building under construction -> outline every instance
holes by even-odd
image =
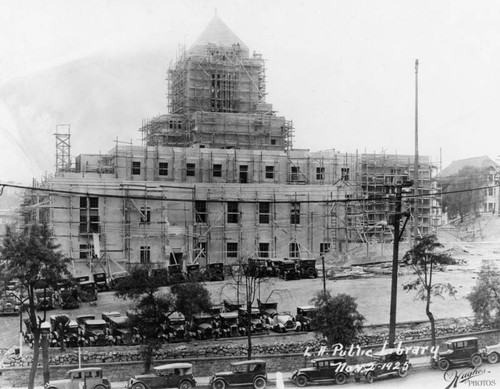
[[[392,227],[386,224],[396,205],[390,187],[413,178],[413,158],[408,156],[365,154],[344,154],[334,150],[315,152],[293,148],[293,127],[291,122],[276,114],[271,105],[265,101],[265,65],[260,54],[250,54],[245,44],[216,16],[189,50],[181,50],[175,63],[170,67],[168,83],[169,113],[144,122],[140,130],[143,136],[142,146],[118,143],[105,155],[79,155],[74,166],[69,159],[69,135],[56,133],[60,150],[56,175],[40,184],[45,191],[33,190],[28,208],[30,216],[49,222],[63,251],[74,260],[76,270],[79,263],[94,269],[99,264],[111,272],[113,266],[126,268],[136,263],[154,263],[158,265],[223,262],[228,265],[242,258],[254,256],[265,257],[314,258],[327,253],[334,258],[348,251],[351,244],[392,240]],[[435,168],[428,159],[420,158],[418,200],[406,203],[410,209],[418,209],[418,232],[425,233],[435,227],[439,216],[432,179]]]

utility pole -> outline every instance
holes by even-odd
[[[389,329],[389,347],[394,347],[396,334],[396,319],[397,297],[397,291],[398,267],[399,242],[408,220],[408,213],[402,213],[402,188],[413,185],[411,181],[407,181],[390,187],[395,189],[395,198],[396,202],[395,209],[395,213],[393,217],[394,234],[393,247],[393,255],[392,268],[391,287],[390,314]],[[407,216],[407,217],[403,226],[400,231],[400,220],[403,215]]]
[[[323,291],[325,295],[326,293],[326,278],[325,267],[325,263],[324,254],[321,255],[322,265],[322,273],[323,287]]]
[[[413,240],[416,241],[418,234],[419,206],[420,202],[419,193],[419,166],[418,133],[418,70],[419,62],[417,58],[415,61],[415,145],[414,168],[414,190],[415,198],[414,196],[413,217]]]

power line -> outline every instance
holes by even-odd
[[[0,187],[7,187],[42,192],[46,192],[50,194],[65,194],[77,196],[111,198],[152,201],[193,202],[202,201],[217,203],[227,202],[232,200],[211,199],[179,198],[169,198],[162,196],[115,195],[115,194],[72,191],[65,190],[44,188],[29,186],[0,183]],[[389,193],[382,196],[374,196],[358,198],[334,199],[312,200],[303,199],[273,200],[249,200],[239,199],[238,202],[243,203],[258,203],[262,202],[277,203],[289,203],[293,202],[302,203],[339,203],[362,202],[381,200],[391,200],[394,195]],[[404,194],[403,199],[438,197],[447,194],[462,193],[483,190],[500,187],[500,183],[496,185],[449,191],[437,191],[433,193],[423,194]],[[164,188],[168,188],[188,190],[195,192],[196,188],[163,185],[162,187],[152,188],[143,187],[114,189],[123,191],[132,190],[158,190]],[[389,187],[393,185],[385,185]]]

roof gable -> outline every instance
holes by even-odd
[[[482,156],[478,157],[475,157],[454,161],[442,171],[439,175],[441,177],[446,177],[458,174],[461,169],[467,166],[470,166],[478,168],[487,168],[491,166],[496,168],[500,167],[494,160],[487,156]]]

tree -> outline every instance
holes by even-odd
[[[364,316],[358,312],[355,298],[346,294],[331,295],[330,291],[325,291],[321,290],[315,294],[310,303],[317,308],[312,314],[311,321],[311,328],[317,328],[316,331],[321,333],[326,340],[329,346],[339,343],[346,347],[352,344],[363,329],[363,324],[365,320]]]
[[[417,237],[417,242],[414,247],[405,253],[403,260],[407,265],[411,265],[417,278],[415,278],[403,286],[406,291],[416,291],[416,298],[425,302],[426,306],[426,314],[429,319],[431,326],[432,345],[436,346],[435,323],[435,319],[433,314],[430,310],[431,300],[432,296],[438,296],[444,298],[445,295],[455,296],[456,290],[451,283],[438,283],[434,282],[433,275],[434,271],[440,268],[444,265],[455,264],[456,260],[452,258],[449,254],[443,251],[435,251],[443,248],[443,244],[439,243],[437,237],[431,234],[421,237]]]
[[[3,276],[4,281],[19,280],[23,292],[16,296],[21,306],[26,302],[28,318],[33,332],[33,360],[28,381],[28,388],[33,389],[37,365],[39,358],[41,330],[39,325],[46,319],[45,310],[43,319],[37,315],[35,293],[36,285],[43,281],[47,286],[56,288],[58,282],[65,277],[72,278],[67,266],[70,260],[58,251],[59,246],[55,243],[52,232],[46,224],[32,224],[19,231],[15,230],[13,226],[7,226],[0,250],[0,272]],[[44,381],[49,380],[44,375]]]
[[[497,266],[492,261],[483,261],[477,279],[476,284],[472,289],[472,290],[466,297],[469,301],[477,321],[482,323],[489,324],[500,325],[500,272]]]
[[[486,196],[485,190],[473,190],[488,185],[487,170],[471,166],[465,166],[455,175],[449,176],[442,180],[443,196],[443,208],[448,214],[450,218],[460,217],[460,221],[463,222],[466,215],[472,213],[477,216]]]
[[[183,314],[187,321],[191,321],[194,315],[204,312],[209,312],[212,305],[210,294],[204,285],[197,282],[188,282],[190,283],[176,284],[171,287],[171,292],[174,297],[174,304],[175,310]]]

